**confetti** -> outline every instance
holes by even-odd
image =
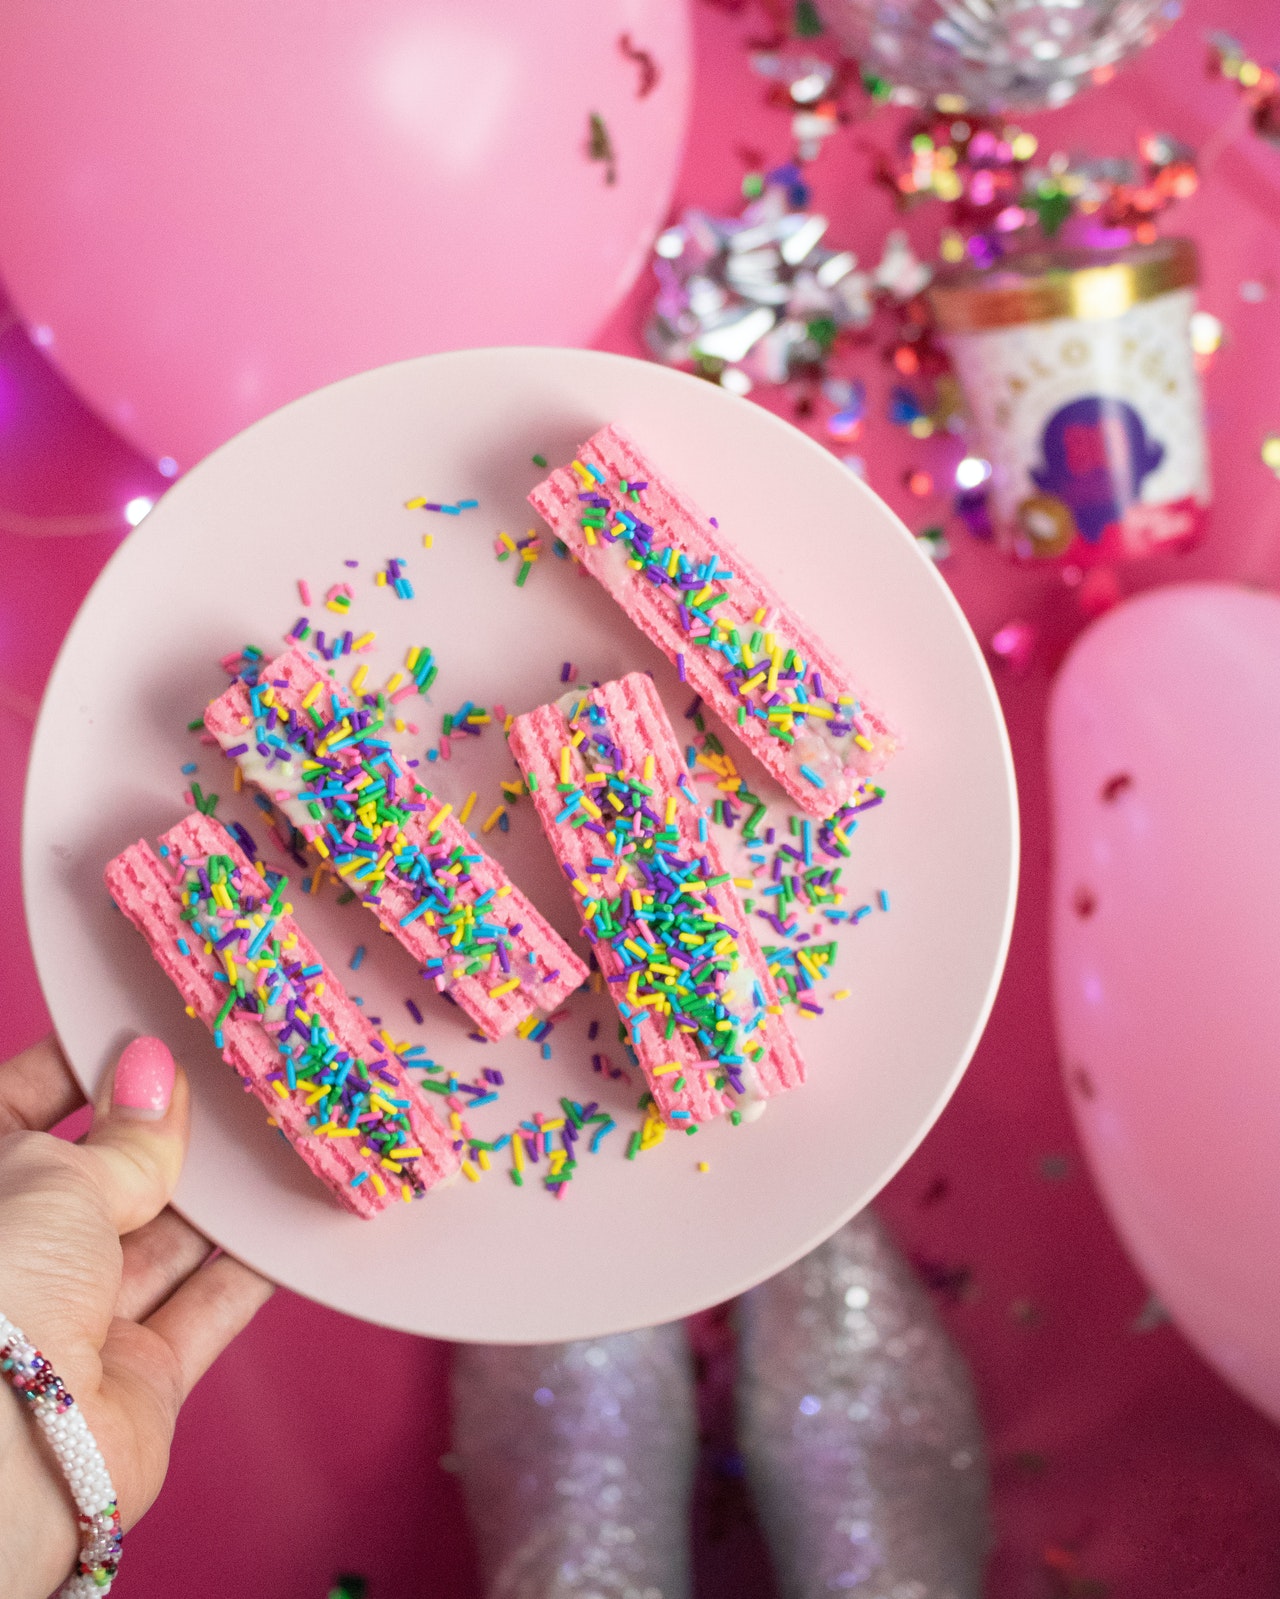
[[[589,115],[587,154],[590,161],[603,163],[605,170],[605,182],[610,186],[616,182],[616,159],[613,144],[604,120],[599,113],[592,111]]]

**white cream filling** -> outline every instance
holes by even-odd
[[[809,765],[825,781],[836,782],[842,777],[854,757],[856,733],[852,727],[846,734],[832,734],[817,718],[807,718],[790,747],[778,742],[796,766]],[[597,531],[598,549],[619,575],[625,574],[632,580],[644,581],[642,574],[630,565],[631,556],[622,536],[610,541]],[[715,620],[738,630],[740,636],[749,637],[759,626],[736,608],[731,595],[713,612]],[[674,620],[678,620],[678,603],[673,589],[665,583],[660,588]],[[695,644],[689,639],[690,647],[707,656],[713,655],[727,668],[728,663],[720,653],[703,644]],[[775,638],[785,654],[794,647],[789,639],[775,633]],[[757,691],[745,703],[754,703],[764,698]]]

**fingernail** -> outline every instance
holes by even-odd
[[[112,1108],[145,1119],[159,1119],[167,1112],[172,1095],[175,1075],[175,1063],[169,1048],[158,1038],[143,1035],[131,1041],[122,1052],[116,1067],[112,1090]]]

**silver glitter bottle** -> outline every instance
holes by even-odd
[[[683,1327],[678,1323],[606,1338],[549,1346],[499,1347],[466,1344],[455,1349],[453,1369],[454,1447],[490,1599],[688,1599],[689,1491],[697,1438],[691,1362]]]
[[[933,1310],[925,1291],[876,1218],[866,1211],[814,1252],[747,1295],[739,1302],[739,1438],[759,1514],[773,1554],[780,1593],[787,1599],[826,1599],[843,1592],[876,1599],[979,1599],[988,1540],[986,1467],[983,1439],[968,1371]]]

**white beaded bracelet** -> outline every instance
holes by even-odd
[[[116,1496],[103,1456],[77,1404],[47,1361],[17,1327],[0,1314],[0,1376],[27,1402],[68,1483],[76,1507],[81,1536],[81,1548],[76,1570],[60,1590],[59,1599],[100,1599],[108,1593],[116,1575],[121,1554],[122,1534]]]

